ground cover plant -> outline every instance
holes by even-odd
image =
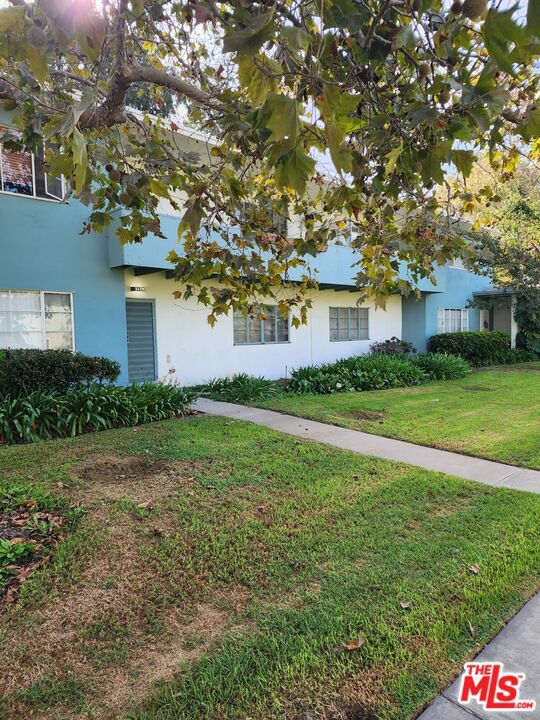
[[[128,387],[91,385],[72,390],[62,395],[55,392],[36,391],[19,397],[0,398],[0,443],[33,442],[44,439],[79,435],[85,432],[97,431],[115,427],[135,425],[168,418],[179,417],[189,411],[194,394],[188,390],[172,385],[157,383],[133,384]]]
[[[429,355],[396,354],[392,352],[387,354],[358,355],[342,359],[332,363],[297,368],[292,371],[290,381],[287,386],[287,390],[292,393],[313,393],[320,394],[343,393],[354,391],[363,391],[419,385],[431,380],[464,377],[470,372],[470,365],[459,357],[442,355]]]
[[[277,392],[278,388],[276,383],[261,376],[252,376],[246,373],[237,373],[230,377],[218,378],[214,378],[201,385],[197,386],[194,390],[202,396],[210,398],[214,400],[237,403],[243,403],[256,402],[265,398],[269,397]]]
[[[473,372],[464,378],[427,384],[422,386],[361,393],[353,392],[324,396],[309,394],[282,393],[260,404],[261,406],[320,421],[431,446],[523,466],[540,469],[540,362],[513,366],[506,366]],[[430,357],[430,364],[436,365],[438,356],[418,356],[413,362]]]
[[[17,601],[0,615],[3,661],[0,667],[0,694],[4,718],[55,720],[127,718],[131,720],[243,719],[358,718],[401,720],[412,718],[458,671],[463,661],[481,647],[537,588],[540,574],[538,531],[540,496],[475,484],[413,467],[368,458],[294,439],[254,425],[218,418],[192,417],[43,443],[5,447],[0,450],[0,482],[4,493],[25,479],[35,492],[53,493],[71,506],[80,503],[85,512],[56,551],[52,564],[35,572],[19,591]]]

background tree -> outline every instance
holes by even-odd
[[[496,287],[513,292],[514,304],[514,316],[519,326],[518,345],[540,353],[540,169],[522,161],[518,164],[513,177],[502,183],[492,173],[487,162],[480,163],[473,171],[467,182],[467,188],[474,200],[469,200],[469,214],[476,228],[486,228],[478,235],[480,248],[479,259],[480,267],[491,276]],[[487,309],[501,304],[509,306],[512,298],[508,296],[476,301],[474,305]]]
[[[71,179],[74,193],[90,206],[87,228],[99,231],[121,214],[115,231],[121,242],[143,241],[148,233],[162,234],[157,209],[160,197],[184,209],[178,232],[182,251],[170,253],[185,293],[211,306],[211,323],[217,314],[253,301],[256,295],[275,298],[283,309],[296,305],[305,317],[305,290],[315,284],[306,267],[300,284],[287,284],[290,268],[306,266],[306,257],[322,252],[353,221],[353,246],[358,249],[358,285],[381,301],[397,289],[408,293],[420,277],[431,276],[433,264],[467,251],[450,216],[440,219],[441,204],[434,190],[454,170],[467,177],[478,156],[488,151],[495,172],[512,172],[520,151],[538,157],[540,120],[537,74],[532,63],[539,53],[540,2],[530,0],[526,25],[515,19],[515,11],[484,0],[465,0],[448,5],[438,0],[204,0],[108,0],[93,5],[91,0],[14,0],[0,11],[0,94],[22,132],[19,142],[30,148],[46,139],[48,168]],[[215,137],[211,163],[184,153],[175,142],[172,125],[132,114],[127,103],[130,92],[140,85],[171,90],[189,109],[189,122]],[[272,220],[278,215],[301,217],[303,232],[287,238]],[[446,196],[446,209],[458,214],[467,198],[458,192]],[[333,168],[332,182],[323,181],[315,158],[325,156]],[[400,261],[409,264],[409,281],[399,279]],[[220,281],[211,289],[203,282],[210,277]],[[209,232],[222,235],[217,243]]]

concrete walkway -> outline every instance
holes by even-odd
[[[477,656],[476,661],[496,661],[504,663],[504,672],[525,673],[526,677],[519,689],[520,700],[535,700],[537,709],[531,711],[487,711],[474,700],[466,705],[458,704],[458,696],[461,676],[446,690],[419,716],[418,720],[535,720],[540,717],[540,594],[537,594],[524,606],[485,649]]]
[[[330,445],[361,454],[407,463],[435,471],[448,473],[462,478],[492,485],[540,493],[540,471],[522,468],[427,447],[304,419],[268,410],[199,398],[193,408],[200,412],[248,421],[295,436]]]
[[[359,453],[407,463],[491,485],[540,493],[540,472],[516,467],[346,429],[275,412],[200,398],[193,407],[200,412],[248,421],[292,435]],[[520,687],[520,699],[536,701],[536,708],[533,712],[517,711],[487,711],[474,700],[465,706],[458,703],[460,676],[420,715],[419,720],[533,720],[540,717],[540,594],[537,594],[522,608],[497,636],[477,657],[477,661],[496,661],[504,663],[505,672],[525,673],[526,677]]]

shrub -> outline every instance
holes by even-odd
[[[277,391],[277,387],[274,382],[263,377],[252,376],[245,373],[240,373],[229,377],[212,379],[197,388],[201,395],[219,401],[223,401],[237,403],[246,403],[258,401],[266,398]]]
[[[120,371],[120,363],[103,357],[95,357],[67,350],[8,349],[0,352],[0,395],[13,397],[24,396],[37,390],[64,394],[70,390],[95,383],[99,384],[112,383],[118,378]]]
[[[453,355],[449,355],[438,353],[428,353],[419,355],[412,357],[410,361],[415,365],[423,370],[429,380],[447,380],[463,378],[471,372],[471,367],[467,361],[460,357]]]
[[[72,390],[65,394],[36,391],[25,397],[8,398],[0,399],[0,443],[30,442],[57,437],[75,436],[86,432],[139,424],[181,416],[189,410],[195,394],[180,387],[150,383],[123,387],[92,385]]]
[[[394,336],[388,340],[373,343],[370,347],[371,352],[375,354],[394,355],[401,355],[405,354],[416,353],[416,350],[411,343]]]
[[[509,335],[502,331],[464,331],[466,332],[447,333],[431,336],[429,345],[431,352],[456,355],[461,357],[475,367],[494,365],[500,365],[531,361],[536,359],[535,353],[529,350],[512,349]]]
[[[426,376],[422,369],[414,365],[406,358],[386,355],[362,355],[343,359],[334,363],[317,366],[302,367],[292,371],[290,382],[287,389],[292,392],[326,394],[340,392],[372,390],[417,385],[425,381]]]

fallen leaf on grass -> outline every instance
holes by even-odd
[[[360,649],[364,645],[365,641],[363,637],[359,636],[356,640],[342,645],[334,648],[335,653],[338,654],[345,652],[351,652]]]
[[[144,501],[146,502],[142,502],[137,505],[137,508],[143,510],[148,510],[153,509],[154,505],[151,501]]]
[[[471,623],[472,622],[468,621],[468,625],[471,636],[474,637],[475,635],[475,629]]]
[[[411,608],[412,604],[410,601],[400,601],[400,605],[402,609],[406,610]]]
[[[475,575],[479,573],[480,569],[478,565],[476,564],[474,564],[470,566],[469,570],[475,574]]]

